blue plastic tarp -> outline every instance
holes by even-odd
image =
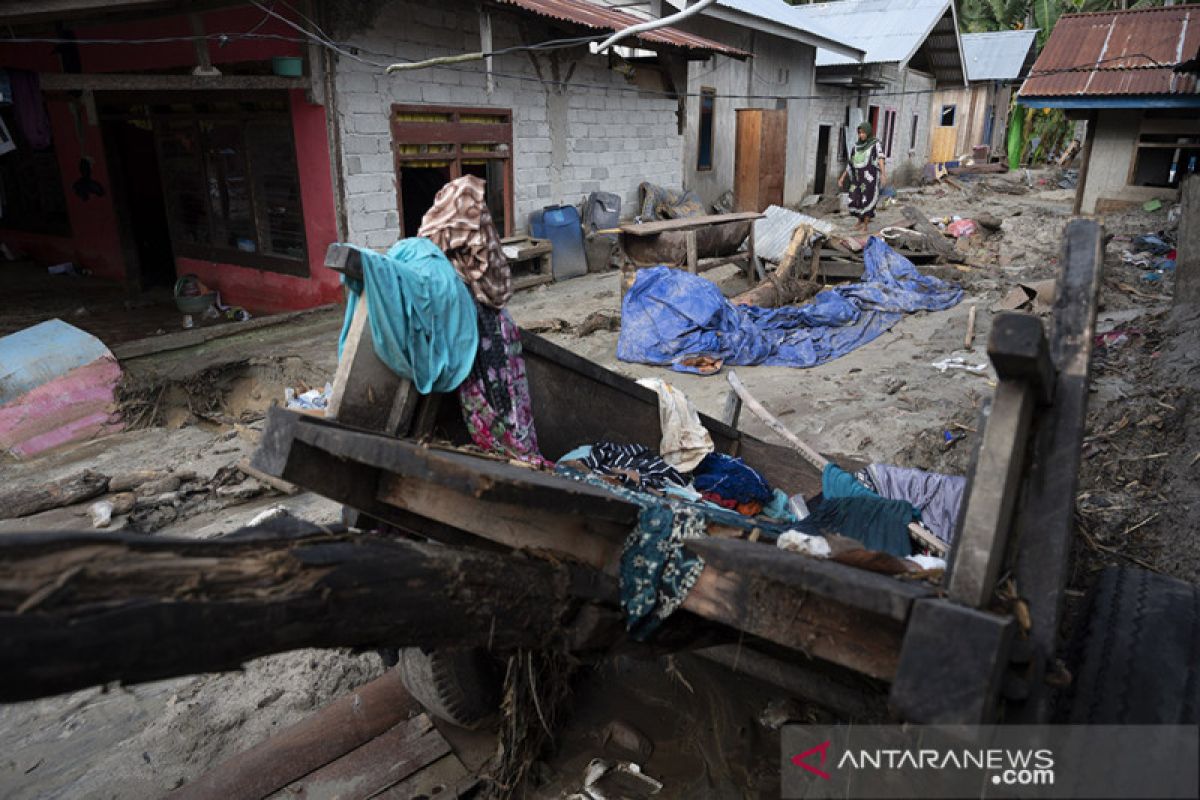
[[[361,295],[365,289],[370,327],[376,355],[395,373],[410,380],[420,394],[452,391],[461,384],[471,370],[479,343],[476,308],[470,293],[442,251],[428,238],[401,239],[384,255],[362,249],[363,280],[343,279],[349,289],[346,314],[338,348],[339,358]]]
[[[961,287],[918,272],[911,262],[874,236],[864,248],[864,272],[860,282],[821,291],[807,306],[772,309],[733,305],[712,282],[686,272],[662,266],[641,270],[624,300],[617,356],[624,361],[670,366],[677,371],[699,372],[684,362],[703,356],[721,360],[729,366],[760,365],[811,367],[833,360],[871,341],[890,328],[907,312],[948,309],[962,300]]]

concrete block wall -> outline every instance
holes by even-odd
[[[816,145],[820,125],[833,125],[831,148],[840,146],[839,133],[845,120],[846,106],[863,109],[865,119],[869,105],[896,109],[897,115],[892,157],[888,159],[889,181],[902,185],[916,180],[928,159],[932,121],[932,100],[935,81],[931,76],[912,70],[890,68],[883,71],[886,86],[870,93],[853,91],[817,84],[815,93],[822,98],[813,103],[808,129],[810,145],[804,169],[810,192],[814,183],[816,164]],[[830,176],[827,180],[827,192],[836,191],[836,178],[843,168],[836,160],[837,155],[835,150],[829,153]],[[917,117],[916,143],[912,144],[913,115]]]
[[[780,98],[813,96],[814,48],[767,34],[736,27],[716,21],[702,18],[682,25],[688,30],[753,53],[753,58],[742,60],[721,56],[690,63],[688,71],[687,125],[683,159],[684,186],[698,193],[705,202],[711,204],[722,194],[734,188],[737,108],[786,109],[788,117],[784,188],[784,204],[798,203],[805,193],[806,120],[810,112],[810,101]],[[713,169],[700,171],[696,168],[699,136],[699,94],[702,88],[716,89],[713,154]]]
[[[1151,199],[1167,197],[1175,191],[1158,187],[1135,186],[1128,184],[1135,157],[1136,143],[1140,134],[1143,112],[1139,109],[1102,109],[1097,112],[1094,134],[1080,209],[1082,214],[1096,214],[1098,201],[1103,200],[1133,203],[1141,203]]]
[[[395,171],[389,122],[392,103],[505,109],[514,114],[513,173],[514,232],[526,229],[530,213],[549,204],[578,204],[590,191],[603,190],[623,195],[623,216],[635,214],[638,186],[643,180],[672,187],[682,185],[682,138],[679,133],[674,99],[632,90],[625,78],[609,69],[607,59],[577,50],[560,51],[559,75],[566,75],[572,58],[578,59],[565,91],[541,82],[527,54],[517,53],[493,58],[494,89],[487,93],[483,62],[471,62],[457,69],[435,68],[387,76],[378,65],[479,51],[478,6],[458,0],[436,5],[408,2],[382,2],[375,18],[358,30],[341,32],[340,38],[373,65],[339,56],[334,73],[338,125],[342,141],[341,160],[349,242],[375,248],[389,247],[402,233],[397,207]],[[493,49],[559,37],[537,18],[492,11]],[[539,62],[547,78],[553,74],[548,56],[540,55]]]

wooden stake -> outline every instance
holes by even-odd
[[[971,350],[975,336],[976,327],[977,307],[973,304],[969,309],[967,325],[967,329],[964,341],[965,349]]]
[[[829,461],[817,451],[802,441],[791,432],[756,399],[751,395],[734,371],[729,371],[727,380],[746,406],[772,430],[794,449],[807,461],[819,470],[823,470]]]

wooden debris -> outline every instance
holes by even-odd
[[[108,489],[113,492],[124,492],[133,490],[146,483],[164,478],[171,473],[164,470],[138,470],[114,475],[110,478]]]
[[[964,340],[964,347],[969,350],[973,347],[976,325],[977,309],[977,305],[971,305],[968,314],[967,328]]]
[[[913,205],[906,205],[901,210],[908,226],[923,236],[923,244],[931,251],[951,261],[963,261],[962,256],[956,251],[953,243],[945,237],[943,233],[931,224],[927,216],[917,207]]]
[[[818,470],[822,470],[830,461],[813,448],[803,442],[790,431],[757,400],[748,391],[735,372],[731,370],[728,374],[727,379],[734,391],[739,395],[746,406],[789,445]]]
[[[814,231],[811,226],[802,224],[796,228],[777,269],[754,287],[732,298],[733,304],[773,308],[806,300],[820,291],[820,286],[814,282],[819,256],[819,249],[814,257],[812,274],[807,280],[798,276],[804,248],[812,242]]]
[[[286,495],[295,495],[300,491],[299,487],[268,474],[252,466],[248,457],[243,459],[237,463],[237,469],[246,475],[260,482],[268,485]]]
[[[64,480],[37,487],[22,487],[0,491],[0,519],[21,517],[79,503],[103,494],[109,489],[109,477],[88,470]]]

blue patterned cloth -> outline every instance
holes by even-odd
[[[693,484],[696,490],[704,494],[714,494],[723,499],[735,501],[740,504],[755,502],[765,505],[771,502],[773,495],[771,487],[758,473],[747,465],[742,459],[717,452],[707,454],[692,472]]]
[[[638,523],[625,542],[619,569],[621,605],[626,615],[627,628],[635,640],[646,641],[682,603],[704,568],[703,559],[688,552],[684,546],[685,540],[707,535],[707,525],[712,523],[748,531],[758,528],[764,541],[772,541],[792,526],[768,523],[702,501],[692,502],[677,495],[664,497],[615,485],[594,474],[581,472],[568,465],[580,462],[587,452],[580,447],[560,459],[556,473],[600,488],[640,507]]]

